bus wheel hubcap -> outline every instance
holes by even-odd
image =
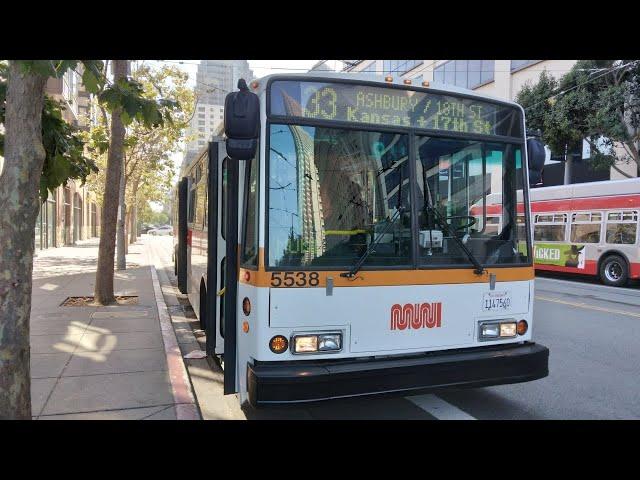
[[[622,275],[622,266],[617,262],[611,262],[607,267],[605,271],[606,276],[608,280],[612,281],[616,281],[620,279]]]

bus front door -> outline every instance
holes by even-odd
[[[206,320],[205,324],[206,338],[206,350],[208,355],[223,355],[225,350],[224,345],[225,273],[226,252],[225,227],[226,219],[226,172],[227,162],[223,142],[214,141],[209,143],[208,188],[208,206],[207,210],[208,238],[207,273]]]

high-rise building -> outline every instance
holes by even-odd
[[[253,79],[253,74],[246,60],[202,60],[198,66],[196,77],[196,107],[187,132],[189,138],[183,163],[188,163],[198,152],[202,150],[223,122],[224,108],[224,101],[227,94],[237,89],[238,80],[242,78],[249,82]]]

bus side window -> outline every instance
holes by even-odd
[[[485,234],[490,235],[497,235],[500,231],[500,216],[488,216],[486,225],[485,230]]]
[[[566,228],[567,222],[567,214],[544,214],[535,216],[534,237],[534,241],[565,241]]]
[[[638,227],[638,211],[627,211],[625,212],[610,212],[607,214],[606,233],[606,243],[613,244],[635,244],[637,239],[636,234]]]
[[[188,222],[193,223],[195,219],[196,194],[196,185],[192,183],[191,188],[189,192],[188,207]]]
[[[220,225],[221,235],[223,239],[226,239],[226,209],[227,187],[227,173],[228,157],[223,159],[221,170],[222,179],[221,184],[221,206]]]
[[[243,249],[242,253],[241,264],[250,267],[258,267],[258,230],[259,226],[258,221],[258,169],[259,157],[257,154],[250,162],[250,171],[246,172],[245,191],[245,199],[243,235]]]
[[[570,239],[572,243],[600,243],[600,235],[602,218],[602,214],[598,212],[588,212],[584,213],[576,213],[572,214],[571,231],[571,237]]]

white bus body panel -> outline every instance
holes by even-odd
[[[524,318],[531,325],[531,309],[533,293],[533,280],[503,283],[497,283],[494,290],[490,289],[489,283],[400,286],[362,287],[335,287],[332,296],[327,296],[324,288],[271,288],[270,293],[270,324],[272,335],[280,333],[288,337],[296,332],[342,330],[345,336],[343,350],[338,354],[293,355],[289,352],[277,356],[266,349],[266,356],[261,356],[259,360],[284,360],[341,356],[388,355],[508,343],[504,340],[494,342],[478,340],[478,325],[480,321],[511,319],[518,321]],[[392,324],[392,308],[396,305],[403,307],[410,304],[409,311],[415,311],[415,305],[441,303],[440,326],[415,328],[394,328]],[[502,295],[505,291],[510,301],[509,308],[490,311],[482,310],[486,294]],[[526,334],[510,340],[519,342],[531,339],[531,328]]]

